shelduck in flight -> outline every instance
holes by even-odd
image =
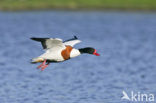
[[[47,50],[44,52],[46,53],[44,53],[38,57],[32,59],[31,63],[43,63],[41,64],[36,68],[40,69],[40,67],[42,72],[51,62],[61,62],[69,59],[80,55],[84,53],[92,54],[97,56],[101,56],[97,53],[96,49],[95,49],[91,47],[89,47],[78,49],[73,48],[74,45],[81,42],[75,35],[74,38],[64,41],[61,40],[63,39],[55,38],[31,38],[31,39],[36,41],[41,42],[41,43],[43,47],[43,49]]]

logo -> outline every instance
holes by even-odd
[[[152,94],[143,93],[139,92],[136,93],[133,91],[132,90],[129,96],[125,91],[122,91],[123,97],[122,95],[121,100],[135,101],[140,101],[153,102],[154,100],[154,94],[150,93]]]

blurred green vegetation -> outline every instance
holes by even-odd
[[[96,9],[113,9],[130,10],[156,10],[156,0],[0,0],[0,10],[30,10],[47,9]]]

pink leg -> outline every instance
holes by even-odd
[[[46,58],[43,63],[38,66],[37,69],[38,69],[44,66],[46,62]]]
[[[43,66],[42,67],[41,71],[43,71],[47,66],[48,68],[49,63],[48,63]]]

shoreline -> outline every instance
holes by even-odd
[[[140,0],[142,1],[134,0],[65,0],[67,1],[61,0],[25,0],[1,0],[0,3],[0,11],[23,11],[40,10],[70,10],[74,11],[81,10],[92,11],[90,10],[96,11],[96,10],[100,11],[111,10],[128,11],[156,11],[156,0]]]
[[[35,9],[37,8],[33,9],[9,9],[1,10],[0,8],[0,12],[19,12],[34,11],[76,11],[74,12],[79,11],[101,11],[99,12],[108,11],[120,11],[118,12],[122,11],[125,12],[123,11],[130,12],[156,12],[156,9],[138,9],[132,8],[134,9],[127,8],[129,9],[125,8],[127,9],[119,8],[114,9],[116,8],[105,8],[99,9],[95,8],[97,9],[93,8],[88,8],[90,9],[82,8],[71,9],[67,8],[41,8]]]

